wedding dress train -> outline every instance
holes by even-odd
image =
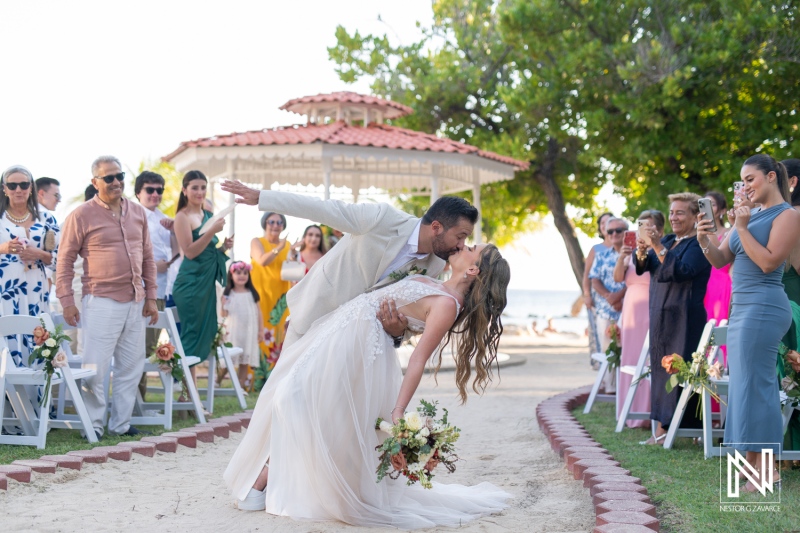
[[[405,529],[412,529],[442,525],[455,527],[479,516],[501,511],[511,495],[488,483],[471,486],[437,483],[427,490],[418,485],[407,486],[405,478],[376,482],[378,452],[374,449],[387,436],[374,430],[377,417],[388,417],[397,398],[402,379],[402,372],[390,337],[386,335],[376,315],[382,300],[393,298],[399,307],[431,295],[449,295],[435,281],[419,276],[412,276],[381,289],[361,295],[316,321],[308,333],[285,350],[261,393],[249,427],[223,476],[236,498],[244,498],[269,458],[269,480],[266,493],[266,511],[272,514],[307,520],[336,520],[360,526],[390,526]],[[409,317],[409,327],[419,334],[425,323]]]

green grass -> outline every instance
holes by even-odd
[[[121,442],[140,440],[138,437],[124,437],[105,435],[99,443],[91,444],[76,430],[54,429],[48,433],[45,450],[40,450],[33,446],[0,445],[0,464],[9,464],[15,460],[26,459],[36,459],[44,455],[60,455],[73,450],[90,449],[96,446],[112,446]],[[214,404],[214,414],[208,419],[231,415],[242,411],[237,399],[232,396],[216,396]],[[196,425],[198,420],[190,416],[185,419],[181,418],[179,412],[174,412],[173,417],[173,427],[170,431],[161,426],[135,426],[156,436],[166,432],[172,432]],[[251,393],[246,398],[248,409],[253,408],[258,397],[257,393]],[[153,401],[163,400],[163,395],[153,394],[148,394],[147,399]],[[204,380],[200,380],[199,387],[205,387]],[[230,386],[227,380],[222,386]]]
[[[764,512],[725,512],[720,510],[719,499],[720,477],[720,458],[704,459],[702,446],[696,445],[688,438],[678,438],[670,451],[654,446],[642,446],[637,443],[649,437],[649,430],[625,428],[622,433],[615,433],[614,403],[596,403],[591,414],[583,415],[583,406],[572,412],[596,441],[600,442],[631,475],[640,478],[656,506],[662,532],[788,532],[800,530],[800,471],[788,468],[784,462],[781,468],[782,488],[780,511]],[[742,505],[758,505],[760,501],[776,501],[768,491],[766,499],[759,494],[741,494],[740,501]]]

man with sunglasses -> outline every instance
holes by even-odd
[[[86,381],[82,394],[97,436],[103,436],[103,421],[107,406],[105,382],[114,358],[113,399],[107,432],[114,435],[136,435],[142,433],[130,424],[137,388],[143,372],[145,360],[142,356],[145,350],[145,316],[154,325],[158,318],[156,268],[145,209],[123,197],[125,174],[118,159],[112,156],[102,156],[92,163],[92,183],[97,190],[96,197],[73,210],[64,222],[56,278],[56,293],[64,309],[65,322],[74,327],[80,325],[84,334],[84,366],[96,369],[97,374]],[[77,309],[72,286],[75,260],[80,255],[83,259],[82,310]]]
[[[60,203],[62,198],[60,192],[60,182],[54,178],[46,177],[42,177],[36,180],[36,187],[40,209],[43,207],[51,212],[55,211],[56,207]]]
[[[163,311],[165,307],[165,295],[167,283],[167,274],[172,258],[176,255],[177,245],[173,233],[164,227],[160,221],[169,219],[159,208],[163,198],[165,187],[165,180],[161,175],[151,171],[144,171],[136,177],[134,184],[134,193],[139,202],[145,209],[156,268],[157,298],[156,303],[158,311]],[[157,346],[160,330],[150,328],[146,330],[145,345],[145,358],[153,353]],[[139,386],[142,399],[146,398],[147,382],[147,376],[143,374]]]

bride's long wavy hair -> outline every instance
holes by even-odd
[[[506,291],[510,280],[510,268],[508,263],[501,255],[497,247],[489,244],[483,250],[477,263],[479,272],[470,288],[465,295],[462,309],[455,322],[448,332],[440,349],[436,372],[440,369],[442,362],[441,354],[446,346],[452,344],[456,367],[456,381],[462,405],[467,399],[467,388],[474,364],[476,374],[472,384],[472,390],[481,395],[492,380],[492,364],[496,362],[498,345],[503,329],[501,315],[507,303]]]

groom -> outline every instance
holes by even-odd
[[[421,219],[400,211],[387,204],[350,204],[335,200],[321,200],[291,193],[252,189],[237,181],[224,181],[221,186],[223,190],[237,195],[236,203],[258,206],[260,210],[311,219],[347,233],[286,296],[291,317],[289,329],[284,343],[284,348],[303,336],[314,321],[367,290],[390,283],[406,275],[411,270],[436,278],[442,270],[448,257],[462,249],[466,238],[471,235],[479,212],[465,200],[457,197],[442,197],[435,202]],[[402,342],[407,320],[389,305],[383,304],[380,313],[385,331],[394,338],[396,347]]]

